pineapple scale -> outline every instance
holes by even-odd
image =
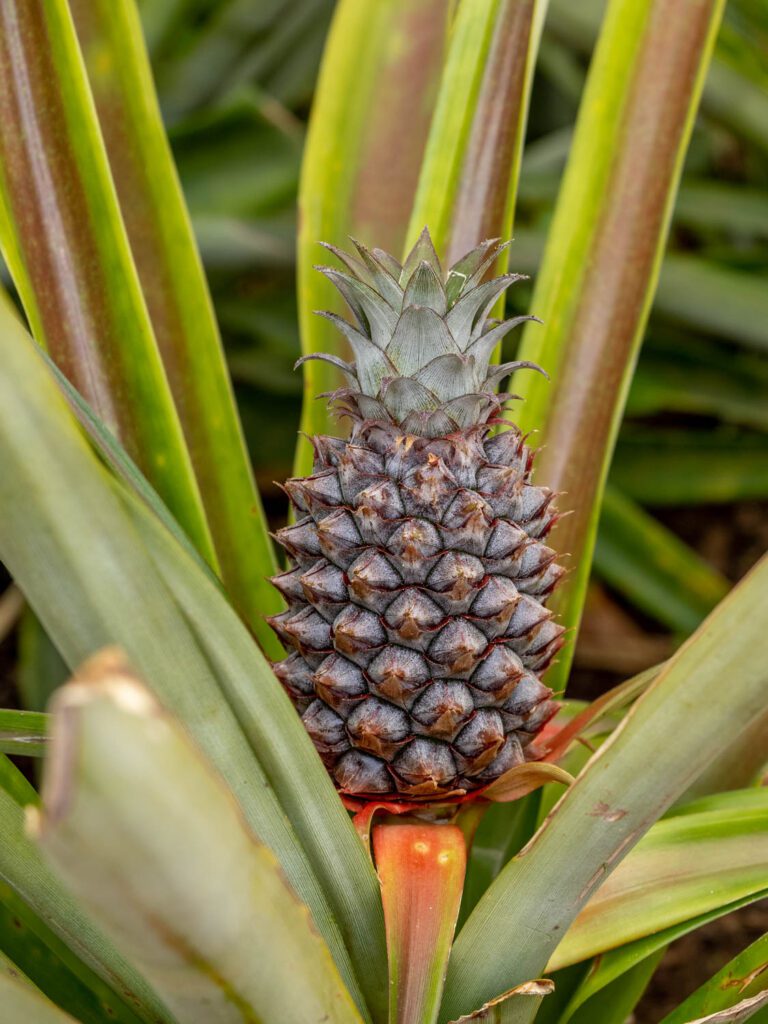
[[[431,800],[480,788],[525,760],[527,747],[558,708],[540,677],[562,644],[564,631],[544,604],[563,572],[543,540],[556,518],[550,490],[530,483],[532,454],[516,429],[491,436],[490,427],[482,424],[440,437],[414,436],[393,423],[358,419],[349,440],[316,437],[313,475],[288,481],[286,487],[299,519],[277,533],[290,558],[292,568],[273,579],[289,608],[269,621],[291,654],[274,667],[339,790],[350,795],[405,800]]]

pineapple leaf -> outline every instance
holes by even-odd
[[[53,954],[108,1006],[115,1020],[123,1024],[136,1024],[137,1019],[147,1024],[176,1024],[174,1018],[161,1004],[149,985],[88,919],[76,901],[48,867],[24,832],[24,814],[20,806],[4,789],[0,789],[0,827],[4,840],[0,847],[0,903],[16,917],[24,928],[29,928]],[[90,1006],[90,1013],[82,1013],[85,1024],[97,1024],[100,1018]],[[34,975],[41,985],[50,984],[56,989],[58,980],[55,975],[41,977]],[[133,1010],[129,1009],[111,989],[111,984],[127,995]],[[76,995],[70,1004],[74,1012],[87,1008]],[[26,971],[40,970],[33,957]],[[25,951],[23,946],[15,955],[18,962]]]
[[[613,487],[607,486],[601,509],[599,530],[595,552],[595,571],[618,592],[630,598],[635,606],[665,625],[682,634],[689,634],[729,591],[729,582],[669,530]]]
[[[61,1010],[49,1000],[4,957],[0,953],[0,1004],[8,1020],[23,1021],[27,1024],[77,1024],[74,1018]]]
[[[428,261],[422,261],[410,278],[402,301],[404,306],[417,306],[428,307],[436,312],[440,317],[444,316],[447,310],[446,295],[439,277]]]
[[[458,357],[459,349],[444,320],[431,308],[418,306],[407,306],[400,317],[394,332],[386,348],[386,354],[401,376],[407,377],[415,374],[427,366],[430,361],[437,357],[449,354]]]
[[[353,243],[359,252],[372,280],[372,285],[395,310],[399,310],[403,301],[403,291],[388,269],[373,255],[369,249],[356,239],[352,238]]]
[[[12,709],[0,709],[0,752],[7,754],[24,755],[36,757],[42,757],[45,751],[45,742],[47,727],[47,715],[37,712]]]
[[[538,0],[521,4],[518,0],[478,0],[471,4],[460,5],[456,12],[407,235],[409,244],[427,223],[438,252],[452,262],[489,236],[510,236],[533,69],[547,4]],[[449,283],[451,301],[455,298],[454,289],[466,267],[461,266]]]
[[[231,787],[256,835],[273,848],[298,896],[309,906],[353,993],[357,986],[343,939],[310,861],[270,784],[231,707],[222,698],[221,680],[212,672],[210,656],[232,643],[211,626],[214,616],[238,632],[240,650],[245,645],[258,666],[240,677],[264,722],[265,706],[274,704],[295,729],[295,743],[305,743],[307,763],[298,775],[290,776],[294,753],[283,758],[282,769],[320,825],[306,832],[325,852],[339,844],[350,852],[332,866],[322,865],[337,888],[338,913],[353,940],[359,933],[363,960],[376,956],[377,925],[383,950],[382,917],[365,917],[363,928],[348,900],[351,892],[358,901],[367,889],[376,898],[375,879],[324,770],[289,703],[252,638],[219,590],[139,500],[108,476],[79,431],[55,383],[18,322],[0,333],[0,430],[5,466],[0,479],[0,555],[69,665],[76,666],[98,647],[118,641],[167,707],[182,721]],[[186,571],[191,571],[205,649],[165,584],[122,501],[132,501],[159,533],[158,549],[181,559]],[[305,800],[309,777],[316,793],[326,791],[326,799]],[[384,981],[370,976],[371,990]],[[356,880],[342,881],[349,869]]]
[[[702,986],[693,993],[678,1007],[664,1017],[660,1024],[689,1024],[694,1018],[708,1020],[710,1014],[743,1009],[744,1000],[756,999],[752,1006],[756,1010],[768,1000],[768,935],[763,935],[735,957]],[[732,1013],[731,1017],[725,1016],[724,1021],[748,1020],[748,1016],[739,1018]]]
[[[93,656],[54,697],[51,748],[42,791],[42,807],[28,814],[28,826],[46,858],[114,942],[141,971],[174,1015],[184,1021],[208,1015],[225,1024],[250,1020],[276,1023],[326,1019],[333,1024],[362,1024],[362,1020],[305,908],[289,888],[271,851],[252,837],[220,776],[212,770],[178,724],[162,710],[116,649]]]
[[[230,597],[266,649],[276,656],[275,639],[264,622],[264,615],[279,611],[279,600],[264,578],[277,568],[243,436],[208,287],[162,121],[134,0],[90,0],[71,4],[127,234],[154,331],[196,475],[224,584]]]
[[[426,263],[438,280],[442,280],[442,269],[428,226],[424,226],[410,251],[405,258],[400,278],[400,284],[405,290],[410,284],[412,279],[419,269],[422,263]]]
[[[761,654],[763,636],[768,626],[768,557],[764,560],[730,593],[694,635],[666,665],[626,717],[623,724],[601,748],[557,806],[527,849],[525,856],[512,860],[486,891],[456,940],[446,987],[445,1019],[466,1011],[501,990],[541,973],[562,935],[606,875],[708,764],[730,745],[763,709],[765,674]],[[505,953],[504,935],[515,936],[517,954],[513,965]],[[573,859],[566,836],[580,836],[580,858]],[[696,706],[696,729],[688,728],[689,706]],[[724,673],[729,678],[728,703],[721,700]],[[525,924],[536,917],[536,931]]]
[[[173,595],[238,722],[257,755],[260,765],[301,843],[300,856],[306,855],[322,887],[322,904],[310,906],[316,921],[327,900],[333,908],[335,921],[326,923],[337,945],[329,944],[338,961],[338,928],[351,955],[355,971],[373,1013],[383,1003],[385,979],[383,968],[385,961],[383,921],[376,877],[347,815],[299,717],[243,623],[182,549],[168,542],[164,529],[132,495],[123,493],[124,502],[166,586]],[[348,987],[353,988],[349,967],[344,975]],[[296,859],[297,850],[291,851],[290,860]],[[285,866],[285,856],[276,850]]]
[[[751,807],[721,807],[716,810],[677,815],[656,823],[595,894],[571,926],[550,960],[547,970],[555,970],[676,925],[765,890],[768,885],[768,802],[764,798]]]
[[[396,373],[396,369],[392,364],[387,354],[380,349],[366,336],[358,331],[342,317],[328,311],[317,311],[318,315],[332,322],[342,333],[352,348],[354,359],[354,370],[362,392],[369,395],[376,395],[384,377]],[[316,354],[309,354],[298,361],[297,366],[314,357]]]
[[[525,330],[519,356],[541,364],[553,377],[552,388],[530,374],[513,381],[513,389],[525,399],[516,416],[521,431],[540,429],[545,446],[536,470],[554,490],[568,494],[564,509],[574,513],[562,519],[551,535],[554,548],[571,553],[574,569],[551,603],[565,627],[576,627],[580,620],[593,553],[602,492],[628,388],[655,289],[678,182],[705,75],[724,5],[723,0],[699,0],[681,5],[671,0],[610,0],[582,101],[578,123],[531,305],[545,326]],[[548,679],[555,689],[564,688],[575,644],[569,645]]]
[[[325,49],[305,147],[299,197],[298,290],[302,353],[325,351],[344,357],[343,343],[331,326],[311,316],[315,308],[343,311],[332,286],[310,270],[317,241],[323,239],[342,246],[350,234],[376,249],[371,252],[397,281],[402,268],[389,252],[401,252],[431,115],[430,105],[424,98],[431,94],[440,74],[451,5],[442,0],[391,0],[339,0]],[[336,369],[313,361],[305,366],[301,430],[305,435],[336,434],[338,427],[324,404],[315,401],[316,394],[334,391],[341,381]],[[294,475],[305,476],[312,468],[312,448],[302,436],[297,447]],[[376,126],[372,125],[370,111],[376,107]],[[397,173],[381,173],[381,168],[396,168]]]
[[[595,998],[599,998],[604,989],[620,986],[640,964],[653,964],[658,957],[663,954],[671,943],[709,923],[765,898],[768,890],[763,890],[731,903],[719,906],[713,910],[651,935],[603,953],[594,969],[589,971],[573,993],[559,1024],[588,1024],[595,1019],[591,1014]],[[625,1024],[623,1018],[615,1024]]]
[[[384,298],[369,285],[348,275],[328,267],[318,266],[314,269],[319,271],[332,282],[343,296],[361,327],[379,349],[384,350],[396,327],[398,320],[397,314]]]
[[[514,274],[506,274],[466,291],[446,315],[446,322],[452,334],[460,343],[464,341],[463,349],[465,352],[480,335],[487,317],[499,296],[511,285],[517,281],[523,279],[524,275]]]
[[[118,435],[211,565],[217,564],[197,483],[145,304],[116,197],[69,8],[65,0],[47,0],[34,4],[15,2],[7,9],[0,45],[0,243],[36,340],[44,345],[100,416]],[[19,95],[22,82],[30,92]]]

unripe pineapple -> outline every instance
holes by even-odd
[[[350,440],[316,436],[314,475],[288,481],[286,488],[300,518],[277,534],[294,567],[273,579],[290,608],[270,620],[280,639],[295,651],[274,667],[342,793],[399,801],[433,800],[477,790],[526,759],[526,748],[557,709],[540,677],[562,643],[562,630],[544,604],[563,571],[542,539],[556,520],[550,490],[530,484],[532,455],[516,428],[491,433],[506,396],[494,394],[496,384],[522,363],[488,366],[494,347],[524,316],[495,325],[487,318],[497,299],[519,274],[482,281],[501,248],[487,241],[461,259],[444,277],[426,229],[403,265],[382,251],[358,245],[359,259],[330,247],[347,271],[318,267],[337,286],[353,313],[355,325],[325,312],[349,340],[355,364],[319,355],[341,367],[351,385],[333,395],[353,421]]]

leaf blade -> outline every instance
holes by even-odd
[[[130,961],[137,965],[175,1015],[186,1021],[208,1014],[225,1024],[243,1021],[292,1022],[326,1019],[334,1024],[363,1024],[326,946],[312,926],[310,915],[284,880],[274,855],[248,832],[227,789],[174,720],[164,713],[116,649],[95,654],[54,697],[51,751],[43,786],[42,807],[28,817],[29,826],[45,856]]]
[[[119,211],[71,18],[63,0],[35,0],[34,4],[14,2],[3,5],[0,38],[0,240],[36,339],[50,351],[62,369],[120,436],[209,562],[215,559],[189,456],[157,349]]]
[[[546,446],[538,466],[538,478],[556,491],[567,491],[570,515],[557,525],[551,539],[555,549],[570,552],[576,569],[552,601],[566,627],[579,624],[594,543],[599,502],[629,382],[656,282],[682,163],[723,4],[717,0],[645,0],[641,3],[613,0],[608,7],[583,98],[567,168],[531,306],[546,326],[525,331],[520,355],[543,366],[554,379],[551,388],[535,375],[515,375],[512,388],[526,400],[516,417],[520,429],[542,428]],[[564,684],[572,654],[572,644],[550,679],[557,689]]]
[[[654,682],[570,788],[524,853],[509,863],[481,899],[455,943],[446,990],[446,1019],[521,980],[541,973],[563,931],[609,871],[671,803],[728,743],[739,735],[764,708],[765,671],[756,654],[768,622],[768,559],[764,559],[727,597],[686,644],[666,663]],[[495,935],[516,935],[516,956],[514,966],[505,961],[502,942],[489,950],[482,937],[491,926]],[[680,722],[688,700],[695,702],[698,717],[695,735]],[[734,682],[726,710],[717,699],[724,670]],[[569,856],[566,837],[578,830],[583,839],[578,862]],[[652,747],[656,755],[650,764],[646,752]]]
[[[135,264],[199,486],[225,587],[266,650],[278,658],[281,647],[263,617],[282,610],[281,598],[265,578],[278,570],[244,441],[213,308],[189,218],[161,118],[134,0],[78,0],[70,5],[84,55],[107,152]]]

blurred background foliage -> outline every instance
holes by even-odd
[[[762,0],[730,0],[687,161],[659,289],[629,399],[604,505],[588,609],[577,652],[575,686],[586,697],[603,688],[613,673],[626,675],[662,659],[690,632],[768,544],[768,289],[768,8]],[[141,7],[162,107],[208,274],[260,488],[275,523],[286,515],[281,493],[273,482],[289,476],[300,415],[301,381],[292,368],[299,351],[295,289],[296,198],[303,141],[322,49],[334,7],[333,0],[142,0]],[[551,0],[538,62],[522,170],[511,269],[536,274],[605,0]],[[531,288],[519,288],[509,298],[515,309],[527,310]]]

